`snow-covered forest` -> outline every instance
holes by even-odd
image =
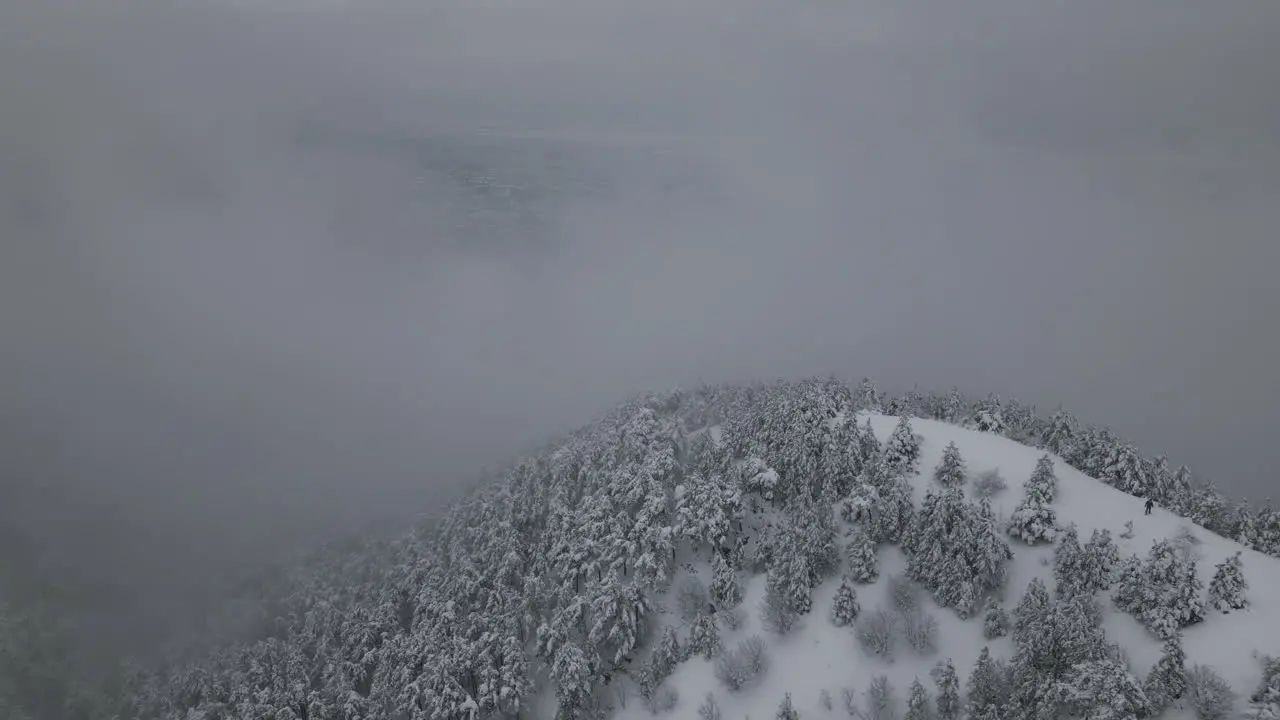
[[[72,683],[64,628],[23,607],[0,611],[0,718],[42,718],[52,707],[70,718],[317,720],[646,717],[938,719],[1280,718],[1280,511],[1234,499],[1163,457],[1148,457],[1106,428],[996,397],[970,398],[960,393],[883,395],[867,380],[856,386],[818,379],[756,386],[728,385],[637,397],[589,426],[528,457],[400,540],[342,542],[260,578],[227,601],[203,637],[183,643],[158,667],[118,662],[96,682]]]

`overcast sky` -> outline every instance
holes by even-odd
[[[1267,495],[1280,465],[1280,321],[1280,82],[1280,4],[1270,1],[1113,0],[929,2],[894,0],[472,0],[453,2],[18,0],[0,8],[0,408],[5,524],[39,530],[34,546],[97,577],[176,586],[211,567],[243,566],[319,533],[413,510],[430,511],[475,473],[637,391],[707,380],[818,374],[870,375],[886,386],[959,387],[1071,408],[1246,495]],[[332,138],[381,138],[414,146],[481,134],[498,147],[558,142],[613,191],[557,194],[525,236],[517,224],[491,240],[461,222],[456,187],[424,170],[422,156]],[[680,184],[663,180],[673,166],[691,169]]]

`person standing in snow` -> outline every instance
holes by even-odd
[[[1145,515],[1151,515],[1154,502],[1152,498],[1147,498],[1145,504]]]

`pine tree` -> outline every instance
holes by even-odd
[[[1003,410],[999,398],[993,394],[983,401],[976,404],[970,422],[973,427],[980,431],[1000,435],[1006,435],[1008,428],[1003,416]]]
[[[675,668],[689,656],[685,649],[680,646],[675,630],[672,626],[666,626],[641,673],[639,687],[642,697],[649,700],[660,684],[671,675]]]
[[[855,407],[859,410],[863,410],[875,413],[880,413],[883,409],[881,396],[870,378],[864,377],[860,382],[854,396]]]
[[[1084,546],[1078,568],[1079,582],[1078,587],[1080,591],[1091,595],[1097,592],[1110,588],[1113,580],[1113,575],[1120,558],[1118,550],[1108,529],[1094,529],[1089,540]]]
[[[1241,552],[1237,552],[1216,565],[1208,590],[1209,605],[1225,613],[1233,609],[1237,610],[1247,608],[1249,603],[1246,595],[1248,586],[1243,574]]]
[[[843,627],[850,626],[856,619],[860,611],[860,605],[857,599],[855,590],[846,580],[842,580],[833,601],[831,611],[831,620],[836,626]]]
[[[711,599],[718,607],[727,608],[737,607],[743,600],[742,587],[738,580],[737,573],[728,559],[725,552],[717,552],[712,558],[712,578],[710,590]]]
[[[1010,620],[1008,614],[994,597],[989,599],[983,620],[984,625],[983,630],[985,639],[991,640],[1005,636],[1008,632]]]
[[[1087,591],[1084,567],[1086,561],[1078,540],[1078,533],[1075,525],[1071,524],[1061,531],[1061,536],[1054,552],[1054,575],[1056,583],[1056,595],[1060,598],[1071,597]]]
[[[699,655],[710,661],[721,650],[722,646],[718,628],[714,616],[708,613],[702,613],[691,623],[687,651],[690,656]]]
[[[1150,706],[1141,684],[1120,661],[1108,658],[1080,663],[1073,668],[1069,679],[1059,684],[1061,695],[1074,715],[1084,716],[1096,720],[1138,720],[1149,716]]]
[[[965,710],[965,715],[971,720],[999,720],[1002,716],[1003,694],[1002,689],[1005,684],[1005,679],[1001,677],[1000,670],[990,656],[989,648],[984,646],[974,667],[967,686]]]
[[[931,671],[931,675],[938,689],[936,705],[938,720],[958,720],[962,715],[963,707],[960,696],[958,675],[951,660],[947,659],[938,663]]]
[[[776,720],[799,720],[800,716],[793,706],[790,693],[786,693],[775,716]]]
[[[1194,560],[1181,557],[1167,540],[1161,540],[1154,543],[1145,563],[1122,565],[1121,576],[1112,595],[1117,607],[1133,615],[1158,637],[1166,639],[1177,633],[1179,629],[1200,621],[1203,617],[1202,584],[1198,577]]]
[[[934,473],[935,480],[940,484],[946,487],[957,487],[963,484],[966,476],[966,468],[957,446],[953,441],[946,446],[941,460]]]
[[[1060,408],[1052,417],[1042,439],[1043,446],[1050,452],[1069,459],[1073,455],[1075,446],[1075,437],[1078,431],[1078,424],[1074,418]]]
[[[935,714],[929,692],[917,677],[910,686],[904,720],[934,720]]]
[[[875,582],[878,577],[878,563],[875,544],[865,532],[857,531],[852,535],[846,549],[846,557],[849,569],[848,576],[855,582],[866,584]]]
[[[878,469],[882,452],[881,446],[868,417],[863,428],[858,437],[859,447],[860,472],[865,472],[872,467]]]
[[[1024,498],[1011,515],[1005,530],[1008,535],[1029,545],[1045,544],[1053,541],[1056,535],[1056,514],[1051,504],[1056,496],[1056,480],[1051,459],[1046,455],[1040,458],[1034,471],[1024,488]]]
[[[1246,712],[1246,717],[1250,720],[1280,720],[1280,658],[1269,658],[1264,659],[1264,664],[1261,681],[1255,690],[1249,697],[1249,708]]]
[[[1148,675],[1144,684],[1144,690],[1153,712],[1158,713],[1166,708],[1174,701],[1182,698],[1187,688],[1185,665],[1186,658],[1183,649],[1180,635],[1174,635],[1165,641],[1162,654]]]
[[[915,434],[907,417],[901,417],[886,443],[882,456],[882,463],[887,477],[909,479],[918,474],[920,457],[920,438]]]
[[[1016,646],[1021,647],[1028,645],[1033,634],[1039,632],[1041,626],[1047,618],[1051,608],[1050,596],[1043,581],[1038,577],[1031,580],[1018,605],[1013,614],[1012,637]]]

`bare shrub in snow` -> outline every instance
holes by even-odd
[[[1127,539],[1132,539],[1134,536],[1134,528],[1132,519],[1124,522],[1124,530],[1119,535],[1120,538]]]
[[[1193,530],[1189,525],[1184,524],[1179,527],[1171,541],[1177,556],[1183,563],[1197,562],[1203,559],[1200,549],[1201,540],[1195,534]]]
[[[768,664],[764,641],[758,636],[754,635],[743,640],[733,650],[725,650],[718,658],[715,669],[716,677],[731,691],[738,691],[755,683],[767,672]]]
[[[874,611],[866,614],[855,625],[855,635],[862,648],[869,653],[891,662],[894,658],[894,648],[897,631],[898,617],[882,608],[878,608]]]
[[[897,701],[893,694],[893,688],[887,676],[881,675],[872,680],[864,694],[864,702],[862,707],[855,709],[854,716],[860,720],[897,720],[899,716]]]
[[[651,694],[646,700],[646,706],[649,711],[655,715],[666,713],[672,711],[678,702],[678,693],[674,688],[664,685]]]
[[[1007,489],[1008,485],[997,469],[993,468],[984,472],[977,476],[973,483],[973,489],[974,493],[978,498],[987,499],[991,498]]]
[[[722,715],[720,707],[713,693],[708,692],[703,702],[698,709],[698,714],[699,720],[722,720]]]
[[[676,598],[676,605],[680,616],[686,623],[690,623],[707,609],[710,602],[706,586],[695,576],[686,576],[677,587]]]
[[[828,690],[822,689],[819,694],[819,703],[822,708],[829,711],[833,709],[833,700]]]
[[[1228,683],[1213,668],[1203,665],[1197,664],[1189,668],[1186,675],[1187,683],[1187,695],[1200,720],[1224,720],[1234,716],[1236,696]]]
[[[890,602],[893,608],[904,615],[916,611],[919,607],[919,590],[917,585],[907,576],[900,574],[896,574],[887,577],[887,587]]]
[[[904,634],[911,647],[921,656],[931,656],[937,652],[938,624],[935,617],[918,608],[913,611],[905,613],[903,617]]]

